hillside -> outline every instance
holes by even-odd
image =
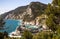
[[[5,19],[22,19],[26,21],[30,21],[33,20],[38,16],[42,14],[43,14],[44,10],[47,6],[48,5],[38,2],[31,2],[30,4],[25,6],[21,6],[15,9],[8,12],[5,12],[7,13],[0,15]]]

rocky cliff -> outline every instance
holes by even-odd
[[[28,5],[19,7],[14,10],[12,10],[8,12],[6,12],[6,13],[1,15],[3,18],[8,19],[23,19],[25,21],[32,21],[33,20],[38,16],[42,14],[43,14],[44,10],[47,6],[48,5],[38,2],[32,2]]]

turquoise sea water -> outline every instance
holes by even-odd
[[[16,30],[17,28],[17,27],[21,26],[22,22],[22,20],[17,20],[7,19],[9,20],[5,20],[5,22],[4,29],[2,30],[0,30],[0,32],[4,32],[4,31],[8,32],[8,34]],[[30,24],[24,26],[27,28],[34,29],[39,28],[35,25],[28,25]]]
[[[23,20],[15,20],[7,19],[9,20],[5,20],[5,22],[4,29],[2,30],[0,30],[0,32],[4,32],[5,31],[9,33],[10,33],[16,30],[17,27],[21,25],[22,21]]]

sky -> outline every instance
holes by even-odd
[[[31,2],[36,2],[36,1],[47,4],[52,2],[52,0],[0,0],[0,14],[2,14],[9,11],[14,9],[20,6],[25,6],[29,4]]]

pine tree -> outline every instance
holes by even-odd
[[[60,15],[60,0],[53,0],[52,4],[48,4],[47,8],[45,10],[45,14],[49,17],[46,19],[46,23],[49,28],[53,31],[55,32],[57,29],[57,25],[59,25],[60,21],[60,17],[59,19]],[[53,7],[52,5],[53,3]]]

